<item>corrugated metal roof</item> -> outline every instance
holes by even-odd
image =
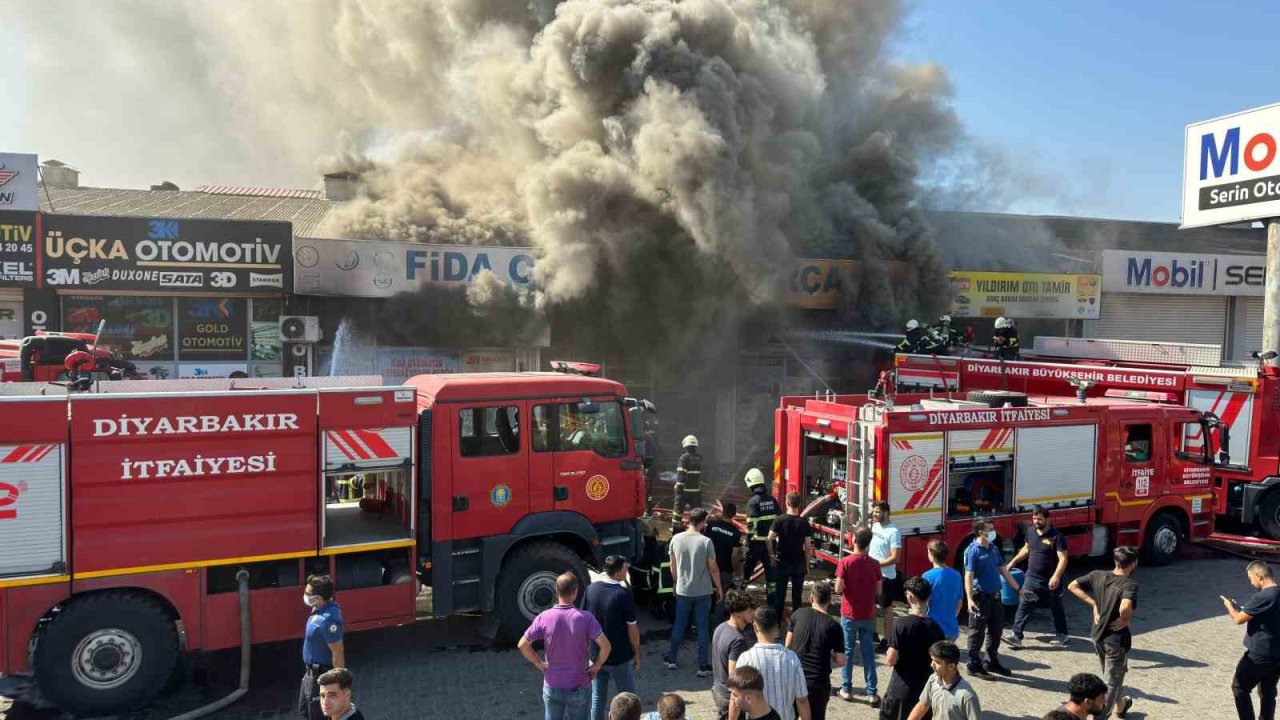
[[[213,194],[308,199],[325,199],[324,192],[317,190],[313,190],[282,188],[273,188],[242,186],[212,185],[202,185],[192,189],[192,192],[201,192]]]
[[[193,191],[160,191],[85,187],[77,188],[46,188],[42,187],[39,193],[42,211],[64,214],[245,220],[287,221],[293,223],[293,234],[300,236],[311,236],[332,207],[340,202],[321,198],[228,194]]]

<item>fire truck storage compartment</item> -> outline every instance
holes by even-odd
[[[1017,449],[1015,463],[1016,506],[1019,511],[1028,511],[1033,505],[1040,504],[1053,508],[1071,507],[1090,503],[1094,495],[1096,460],[1097,425],[1092,424],[1070,426],[1026,427],[1017,429]]]
[[[331,549],[401,541],[412,544],[416,509],[412,475],[413,422],[416,411],[413,390],[386,390],[379,388],[366,391],[333,391],[320,393],[323,440],[323,517],[322,548]],[[354,581],[371,584],[378,573],[377,562],[366,567],[357,564],[350,569]]]
[[[838,555],[839,547],[839,530],[842,520],[842,509],[840,500],[829,500],[832,491],[846,493],[848,477],[848,446],[840,442],[806,433],[803,444],[803,463],[804,483],[802,492],[805,514],[816,526],[815,547],[820,551]]]
[[[1014,428],[985,428],[977,430],[958,430],[948,432],[948,486],[946,510],[949,518],[1005,514],[1012,511],[1014,472]]]
[[[23,419],[6,427],[6,444],[0,445],[0,548],[8,550],[0,553],[0,579],[24,576],[64,573],[66,567],[65,544],[65,449],[66,401],[62,396],[37,399],[0,399],[0,416]]]
[[[889,445],[890,453],[887,484],[892,517],[903,535],[933,532],[942,530],[942,491],[945,480],[945,438],[941,431],[920,433],[897,433],[890,436]]]

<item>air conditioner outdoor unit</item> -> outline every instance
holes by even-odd
[[[280,316],[279,321],[279,330],[282,341],[289,343],[315,343],[320,341],[322,336],[318,317],[312,316]]]

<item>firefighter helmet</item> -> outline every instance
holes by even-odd
[[[939,324],[946,325],[950,325],[952,321],[950,314],[945,314],[939,317]]]
[[[745,483],[748,488],[754,488],[763,485],[765,482],[764,474],[757,468],[752,468],[745,474]]]
[[[1003,316],[997,318],[994,325],[995,329],[1006,329],[1010,327],[1011,323],[1009,319]]]
[[[919,321],[913,318],[906,323],[906,329],[909,331],[917,329],[920,327]]]
[[[697,449],[698,445],[698,441],[695,435],[688,435],[683,439],[681,447],[686,448],[692,447]]]

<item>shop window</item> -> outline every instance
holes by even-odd
[[[248,360],[248,302],[246,298],[178,298],[178,326],[179,350],[178,357],[180,361],[202,363],[225,361],[244,363]]]
[[[1125,450],[1126,461],[1132,463],[1150,462],[1152,455],[1152,426],[1148,424],[1128,426],[1126,433]]]
[[[964,464],[953,463],[948,474],[948,516],[952,518],[1006,513],[1013,496],[1012,489],[1013,461]]]
[[[461,457],[481,457],[513,454],[519,451],[519,427],[518,408],[514,406],[470,408],[459,411],[459,442]]]
[[[175,357],[173,298],[136,296],[96,296],[77,295],[64,297],[62,303],[64,332],[97,333],[101,320],[106,322],[101,337],[101,344],[127,360],[148,362],[173,361]]]
[[[581,401],[581,402],[534,406],[534,451],[591,451],[603,457],[612,458],[627,456],[627,443],[623,412],[620,402]]]
[[[394,467],[332,472],[325,473],[325,524],[324,541],[325,547],[347,546],[407,539],[412,537],[408,467]]]
[[[281,362],[282,358],[282,343],[279,332],[279,318],[282,313],[282,302],[278,299],[252,299],[251,304],[251,359],[256,362],[265,361]]]

